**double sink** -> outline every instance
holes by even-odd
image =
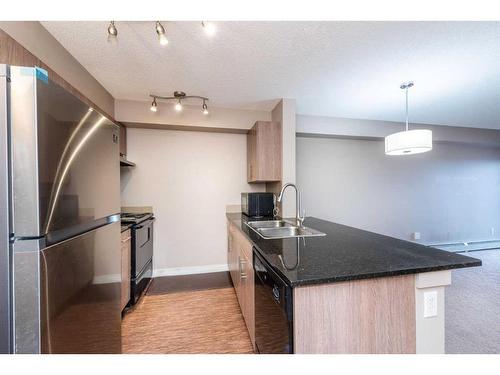
[[[270,220],[268,221],[254,221],[246,222],[246,225],[258,234],[265,239],[280,239],[284,238],[307,237],[323,236],[327,234],[311,228],[297,225],[292,222],[285,220]]]

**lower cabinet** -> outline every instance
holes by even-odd
[[[121,233],[121,309],[123,310],[126,306],[130,300],[131,266],[131,233],[130,229],[129,229]]]
[[[254,284],[253,255],[252,244],[234,225],[228,222],[228,264],[230,273],[239,303],[250,337],[252,344],[255,350],[255,320],[254,297]]]

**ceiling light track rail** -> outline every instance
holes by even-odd
[[[171,96],[169,97],[151,94],[150,93],[150,97],[153,98],[163,100],[177,100],[180,98],[184,100],[185,99],[192,99],[190,98],[198,99],[202,100],[209,101],[209,98],[201,96],[193,95],[185,95],[185,94],[181,96]]]

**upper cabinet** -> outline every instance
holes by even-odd
[[[134,167],[136,163],[130,162],[127,158],[127,132],[126,127],[120,124],[120,142],[119,146],[120,158],[120,166],[127,167]]]
[[[120,157],[126,159],[127,151],[127,136],[126,127],[122,125],[120,125],[120,148],[119,146]]]
[[[282,173],[282,140],[281,123],[277,122],[263,121],[258,121],[249,131],[247,135],[247,182],[254,183],[280,181]]]

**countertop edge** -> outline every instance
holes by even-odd
[[[121,226],[121,233],[125,232],[125,231],[130,229],[134,224],[133,223],[129,223],[125,224],[122,223]]]
[[[477,259],[476,261],[465,264],[440,265],[429,267],[420,267],[415,268],[391,271],[362,274],[354,276],[342,276],[318,279],[317,280],[313,279],[293,282],[277,268],[268,262],[268,265],[282,278],[286,281],[289,286],[293,288],[342,282],[361,280],[384,277],[391,277],[423,273],[450,270],[473,267],[482,266],[482,261]],[[232,216],[239,213],[226,213],[226,219],[233,224],[258,251],[262,257],[266,258],[264,251],[258,246],[238,224],[233,222],[237,220]],[[239,221],[241,224],[241,217]]]

